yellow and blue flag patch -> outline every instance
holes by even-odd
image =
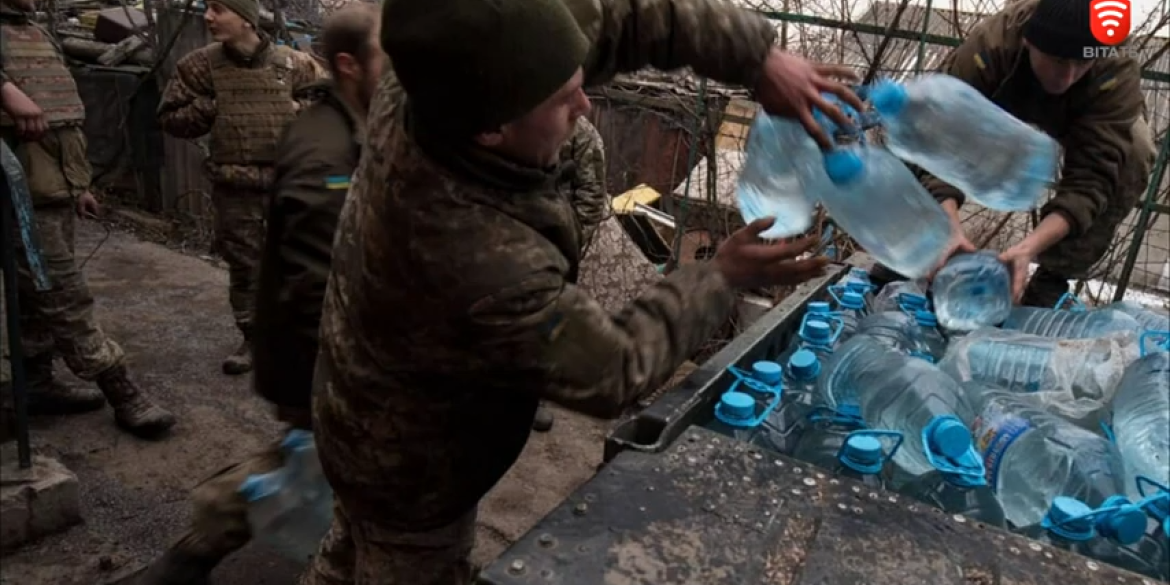
[[[333,190],[337,190],[348,189],[350,186],[350,176],[336,175],[338,176],[327,176],[324,180],[326,189]]]

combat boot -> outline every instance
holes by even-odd
[[[225,374],[232,375],[239,375],[247,373],[252,370],[252,357],[250,340],[249,336],[245,336],[244,340],[236,351],[225,359],[222,365],[222,369]]]
[[[201,557],[176,549],[170,549],[129,583],[133,585],[208,585],[210,581],[210,574],[218,563],[218,559],[209,559]]]
[[[25,359],[23,363],[28,391],[28,414],[33,415],[61,415],[88,412],[102,408],[106,401],[101,392],[91,388],[75,388],[65,384],[54,376],[52,354]]]
[[[555,420],[553,412],[548,407],[541,403],[537,411],[532,424],[532,430],[539,432],[548,432],[552,427]]]
[[[124,365],[119,365],[102,373],[97,379],[98,385],[114,409],[116,423],[122,428],[133,434],[146,438],[152,438],[168,430],[175,424],[176,420],[173,414],[151,402],[129,378]]]

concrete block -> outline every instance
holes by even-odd
[[[5,445],[0,462],[0,551],[6,552],[33,540],[59,532],[81,521],[78,478],[57,460],[34,455],[31,469],[18,469],[15,444]]]

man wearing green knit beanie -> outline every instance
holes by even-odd
[[[324,300],[314,384],[314,431],[321,464],[335,495],[334,523],[301,584],[463,585],[472,581],[471,553],[479,501],[515,462],[526,443],[541,399],[590,415],[611,418],[662,384],[728,320],[741,289],[796,284],[821,275],[825,258],[799,259],[816,241],[766,242],[758,237],[772,222],[763,219],[729,236],[712,260],[676,269],[621,312],[610,315],[576,283],[583,223],[567,197],[557,189],[559,149],[591,106],[582,89],[647,66],[668,70],[689,66],[699,75],[749,88],[768,112],[798,119],[823,146],[829,139],[811,117],[814,106],[842,125],[849,121],[820,95],[829,91],[860,109],[858,98],[832,77],[848,76],[842,68],[815,65],[774,47],[775,31],[767,19],[719,0],[385,0],[381,41],[393,64],[398,81],[384,84],[370,106],[367,142],[337,229],[330,282]]]

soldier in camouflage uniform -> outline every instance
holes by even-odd
[[[311,56],[273,43],[259,32],[259,6],[255,0],[210,0],[204,18],[215,42],[184,57],[164,92],[158,113],[163,129],[176,137],[193,139],[210,134],[210,156],[206,162],[212,183],[216,222],[214,249],[228,263],[230,282],[229,298],[236,324],[244,336],[241,346],[223,362],[224,373],[236,375],[251,371],[251,339],[253,306],[268,191],[272,185],[275,150],[281,131],[302,105],[293,96],[294,88],[310,84],[325,74]]]
[[[91,177],[82,125],[86,113],[77,89],[59,48],[46,30],[28,20],[35,7],[33,0],[4,0],[0,7],[0,78],[3,107],[0,117],[0,132],[21,161],[32,197],[41,251],[52,287],[49,291],[36,291],[22,247],[18,252],[23,357],[30,390],[30,413],[57,414],[97,409],[107,401],[113,406],[117,425],[143,437],[156,437],[175,423],[174,415],[153,404],[127,375],[122,347],[107,337],[94,319],[94,301],[74,256],[75,214],[93,215],[98,211],[98,203],[89,190]],[[58,354],[76,376],[96,382],[101,392],[71,388],[53,377],[53,358]]]
[[[1085,60],[1083,48],[1100,46],[1090,33],[1090,0],[1021,0],[982,21],[942,64],[942,71],[960,78],[1018,118],[1037,127],[1059,140],[1064,150],[1064,164],[1054,197],[1040,210],[1042,222],[1020,242],[1003,252],[1000,258],[1012,268],[1014,296],[1025,305],[1051,307],[1068,291],[1068,280],[1084,277],[1109,248],[1119,225],[1130,212],[1146,187],[1156,153],[1143,114],[1144,98],[1140,88],[1140,68],[1133,58],[1124,56]],[[950,251],[974,251],[974,246],[965,236],[957,213],[965,198],[959,190],[925,173],[920,173],[926,186],[952,218],[955,232]],[[880,282],[902,278],[881,267],[873,275]],[[1029,281],[1027,271],[1033,260],[1040,265]]]
[[[298,88],[296,96],[310,105],[289,124],[277,148],[274,183],[259,276],[254,340],[255,368],[253,376],[256,391],[276,407],[277,417],[291,428],[312,429],[310,402],[321,302],[329,275],[334,228],[362,149],[366,111],[387,61],[377,39],[379,19],[376,5],[356,2],[336,12],[325,21],[321,47],[333,79]],[[193,489],[194,514],[190,528],[134,585],[193,585],[205,583],[209,573],[222,559],[247,543],[251,536],[246,516],[246,503],[237,490],[249,475],[272,471],[284,462],[277,443],[269,448],[215,474]]]
[[[559,159],[561,163],[561,175],[558,180],[558,187],[565,192],[573,208],[582,233],[580,257],[584,257],[600,224],[609,216],[610,202],[605,182],[606,172],[605,152],[602,138],[596,129],[585,117],[578,119],[574,132],[561,149]],[[534,416],[533,430],[544,432],[550,430],[555,420],[553,411],[542,403]]]
[[[556,184],[560,150],[590,106],[582,88],[649,65],[668,70],[690,65],[698,74],[753,88],[766,110],[810,121],[813,104],[847,125],[840,112],[822,100],[820,91],[834,92],[853,104],[858,100],[845,86],[824,77],[842,69],[816,66],[773,47],[775,29],[765,18],[720,0],[526,0],[511,2],[389,0],[383,4],[382,41],[404,92],[379,92],[370,109],[366,148],[338,226],[329,285],[324,300],[314,386],[314,426],[322,465],[336,495],[335,520],[303,582],[307,584],[463,585],[471,579],[470,555],[478,502],[514,462],[526,443],[540,398],[595,416],[614,417],[643,394],[658,387],[730,317],[738,288],[800,282],[820,274],[826,259],[792,260],[812,246],[813,240],[768,244],[757,237],[772,221],[761,220],[729,237],[712,261],[682,267],[616,315],[609,315],[575,283],[584,229],[570,200]]]

